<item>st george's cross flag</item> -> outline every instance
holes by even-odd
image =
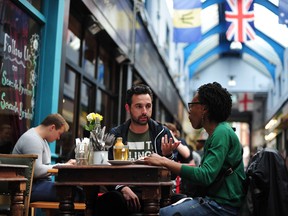
[[[232,41],[244,42],[250,40],[254,40],[256,35],[254,28],[254,15],[253,0],[226,0],[225,7],[225,18],[227,27],[226,36],[227,40]]]
[[[202,5],[200,0],[173,0],[173,7],[174,11],[173,14],[173,18],[174,34],[173,41],[177,43],[188,43],[197,42],[201,40],[201,15]]]
[[[279,24],[285,24],[288,28],[288,0],[279,0]]]
[[[251,93],[239,93],[238,96],[238,108],[239,112],[252,111],[253,111],[253,105],[254,103],[253,98],[253,94]]]

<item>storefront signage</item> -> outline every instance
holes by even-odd
[[[20,8],[12,1],[0,0],[0,83],[0,127],[6,127],[13,128],[10,139],[12,147],[18,138],[33,124],[35,109],[35,104],[38,86],[37,87],[39,72],[39,59],[41,36],[40,38],[41,25],[28,13]]]
[[[0,106],[2,110],[8,110],[18,114],[20,120],[21,119],[25,118],[32,120],[34,114],[35,94],[36,78],[35,71],[38,54],[39,35],[35,34],[31,37],[27,44],[22,47],[17,46],[17,40],[8,34],[4,32],[4,45],[3,49],[4,53],[4,59],[2,65],[2,72],[1,83],[4,88],[1,88]],[[22,99],[27,99],[27,97],[31,100],[29,106],[25,107]],[[11,101],[12,96],[7,97],[8,94],[15,94],[15,100]],[[18,72],[25,71],[25,76],[18,76]],[[9,76],[7,71],[13,72],[13,76]],[[25,79],[28,78],[29,80]]]

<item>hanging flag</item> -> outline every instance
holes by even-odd
[[[250,40],[254,40],[256,35],[255,31],[254,30],[254,17],[253,0],[226,0],[225,7],[225,18],[227,27],[226,36],[227,40],[232,41],[244,42]]]
[[[238,106],[239,112],[252,111],[253,111],[253,102],[254,104],[253,98],[253,94],[251,93],[239,93],[238,96]]]
[[[288,0],[279,0],[279,24],[286,24],[287,28],[288,26]]]
[[[174,42],[180,43],[180,42],[184,43],[188,43],[197,42],[201,40],[201,9],[202,5],[200,0],[174,0],[174,13],[173,17],[174,33],[174,39],[173,37]]]

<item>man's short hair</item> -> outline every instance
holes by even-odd
[[[65,131],[68,131],[69,130],[69,126],[67,122],[66,121],[63,116],[57,113],[53,114],[51,114],[46,117],[42,122],[41,125],[48,126],[53,125],[54,123],[56,130],[57,130],[61,128],[63,126],[65,127]]]
[[[130,107],[132,103],[132,97],[134,94],[138,95],[145,94],[149,94],[151,98],[152,102],[153,100],[153,93],[149,86],[148,86],[144,84],[136,84],[138,85],[134,85],[129,89],[127,90],[126,97],[126,102]]]

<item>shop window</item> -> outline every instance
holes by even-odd
[[[90,112],[95,102],[94,97],[95,90],[95,86],[89,82],[85,80],[81,83],[81,88],[80,107],[80,114],[79,119],[78,136],[81,137],[89,137],[89,132],[84,130],[83,127],[87,124],[87,120],[86,117]]]
[[[65,73],[66,81],[65,79],[64,87],[63,106],[62,114],[70,126],[70,128],[72,127],[73,129],[73,123],[75,106],[74,104],[75,98],[76,80],[76,75],[74,71],[68,67],[67,66]]]
[[[101,58],[99,56],[98,60],[97,75],[97,81],[98,79],[99,83],[104,84],[104,71],[105,73],[104,68],[104,64]]]
[[[11,1],[0,0],[0,33],[1,37],[0,44],[0,59],[1,67],[0,76],[1,76],[0,89],[0,153],[10,153],[18,138],[31,127],[34,119],[35,105],[35,100],[37,92],[37,86],[39,74],[39,58],[41,38],[40,33],[40,25],[27,14],[19,8]]]
[[[69,132],[72,139],[64,138],[67,140],[72,140],[72,145],[75,145],[75,138],[89,137],[89,132],[85,131],[83,127],[87,122],[86,116],[91,112],[97,112],[103,116],[102,126],[107,126],[107,131],[117,122],[118,96],[119,86],[120,68],[114,58],[113,51],[116,47],[114,43],[103,30],[95,36],[88,30],[87,19],[92,16],[80,1],[71,1],[70,8],[68,29],[66,31],[67,37],[66,50],[63,52],[66,53],[66,68],[64,77],[63,108],[62,113],[71,126]],[[56,154],[70,155],[63,150],[61,141],[56,143]]]
[[[98,58],[97,75],[97,81],[106,87],[106,89],[111,89],[112,74],[111,72],[112,67],[113,67],[111,63],[111,56],[107,53],[105,49],[100,46],[99,51],[100,54]]]
[[[56,151],[60,156],[57,162],[66,162],[68,158],[73,158],[74,156],[74,145],[75,143],[73,133],[75,127],[74,121],[75,115],[74,115],[76,107],[75,106],[75,101],[74,103],[76,96],[77,76],[75,72],[71,68],[67,67],[66,68],[65,75],[64,90],[63,103],[62,108],[63,106],[62,114],[68,123],[70,127],[69,131],[64,133],[61,135],[61,139],[57,141],[56,146]]]
[[[117,117],[118,119],[117,112],[114,110],[117,110],[118,98],[111,98],[111,96],[106,92],[99,89],[98,89],[97,93],[96,102],[96,111],[102,114],[104,118],[102,124],[107,126],[107,130],[110,130],[112,126],[113,124],[114,126],[117,121]]]
[[[81,23],[71,15],[69,18],[69,28],[67,33],[66,42],[66,52],[67,58],[78,65],[80,65],[80,61],[81,43],[81,33],[82,29],[81,27]]]
[[[85,43],[84,58],[83,65],[85,73],[89,74],[92,78],[95,78],[95,74],[96,56],[97,46],[96,41],[93,35],[87,30],[85,32],[85,36],[84,45]]]

